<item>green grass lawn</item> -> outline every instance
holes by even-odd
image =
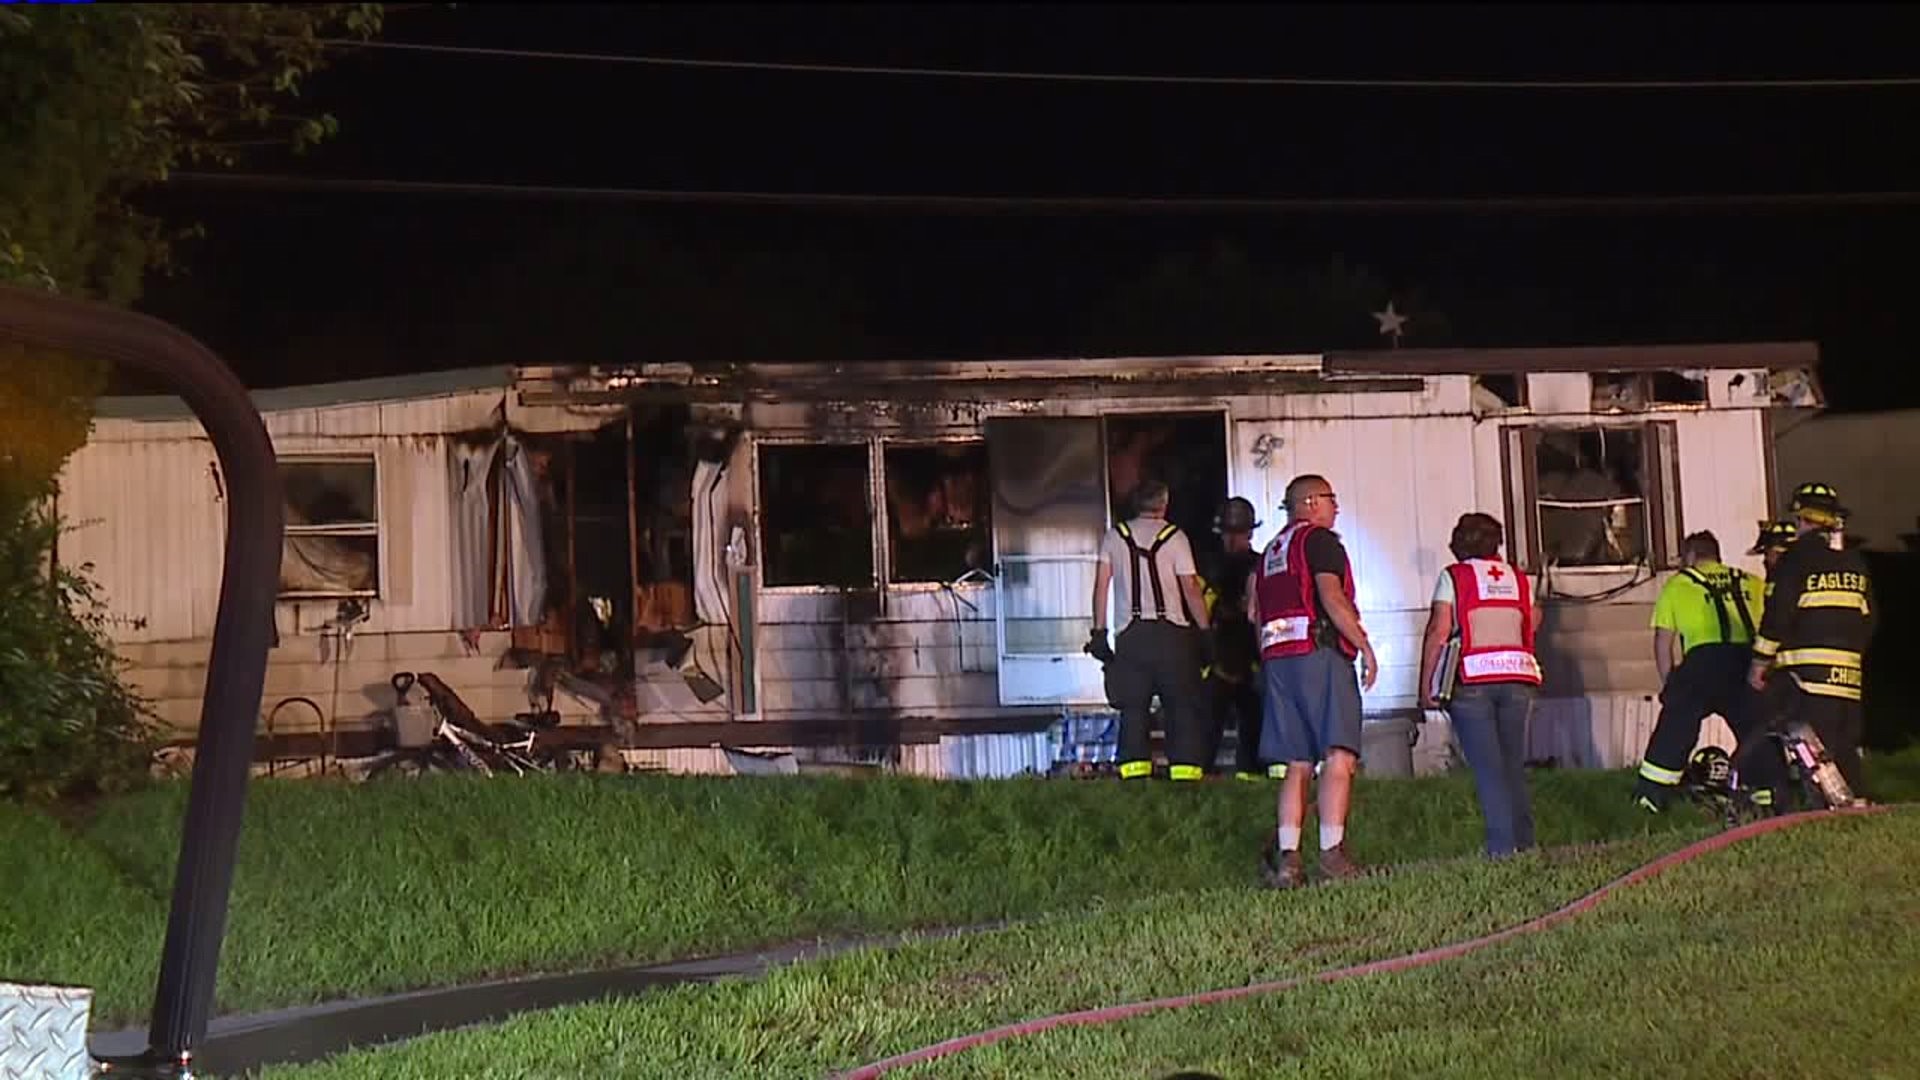
[[[1822,821],[1713,854],[1619,895],[1572,923],[1431,968],[1011,1041],[907,1072],[913,1076],[1159,1077],[1183,1068],[1205,1068],[1227,1078],[1286,1076],[1725,1076],[1890,1077],[1920,1057],[1920,1033],[1902,1020],[1920,993],[1920,814],[1903,812],[1872,819]],[[1475,936],[1557,907],[1678,843],[1672,835],[1494,864],[1468,859],[1422,865],[1387,877],[1284,894],[1220,888],[1123,903],[967,939],[930,942],[806,963],[756,981],[687,988],[649,997],[529,1015],[488,1030],[448,1033],[307,1067],[269,1070],[279,1080],[356,1080],[360,1078],[641,1076],[813,1078],[942,1039],[1039,1015],[1307,973]]]
[[[947,783],[894,778],[867,780],[560,776],[491,781],[458,775],[353,787],[307,781],[258,782],[251,795],[216,1006],[223,1013],[538,971],[558,971],[720,952],[819,935],[974,923],[1218,889],[1239,898],[1255,880],[1254,857],[1272,821],[1270,785],[1145,786],[1055,781]],[[0,911],[0,978],[94,986],[98,1025],[141,1020],[153,990],[185,786],[169,785],[105,803],[85,821],[64,823],[14,807],[0,808],[0,834],[23,881]],[[1432,779],[1362,782],[1350,842],[1359,858],[1382,863],[1475,852],[1480,829],[1469,777],[1461,774]],[[1683,815],[1648,821],[1628,806],[1625,773],[1558,772],[1536,777],[1542,843],[1561,844],[1661,834],[1699,824]],[[1909,762],[1902,782],[1920,779]]]

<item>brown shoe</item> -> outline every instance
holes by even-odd
[[[1318,865],[1320,876],[1326,880],[1348,880],[1364,876],[1368,871],[1349,856],[1343,842],[1335,847],[1320,852]]]
[[[1262,859],[1262,881],[1270,889],[1291,889],[1305,884],[1306,878],[1300,854],[1297,850],[1280,852],[1276,844],[1270,843]]]

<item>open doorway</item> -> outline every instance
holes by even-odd
[[[1157,478],[1170,488],[1169,520],[1188,534],[1196,559],[1203,560],[1220,550],[1220,539],[1213,530],[1214,515],[1228,494],[1227,422],[1223,412],[1123,414],[1104,417],[1111,519],[1117,521],[1132,518],[1131,494],[1142,481]]]
[[[691,510],[691,451],[685,406],[637,409],[631,416],[588,433],[567,436],[550,454],[554,498],[549,511],[550,571],[552,606],[566,638],[563,648],[548,643],[543,652],[563,651],[576,674],[626,681],[634,674],[633,650],[694,622]]]

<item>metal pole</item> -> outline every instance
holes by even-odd
[[[168,323],[102,305],[0,285],[0,339],[108,361],[163,378],[185,400],[208,433],[228,485],[227,530],[223,570],[196,753],[146,1055],[125,1066],[171,1077],[192,1077],[194,1050],[205,1039],[224,931],[269,648],[283,534],[283,496],[273,445],[245,388],[224,363],[201,343]]]
[[[633,648],[634,634],[639,624],[640,587],[639,538],[637,520],[637,473],[634,410],[629,405],[626,418],[626,448],[627,520],[629,532],[630,607],[626,641],[621,643],[621,656],[630,656]]]

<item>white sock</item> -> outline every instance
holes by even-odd
[[[1338,846],[1344,840],[1344,826],[1323,825],[1319,826],[1321,851],[1326,851]]]
[[[1277,837],[1280,850],[1284,852],[1298,851],[1300,845],[1301,828],[1297,826],[1283,826],[1278,827]]]

